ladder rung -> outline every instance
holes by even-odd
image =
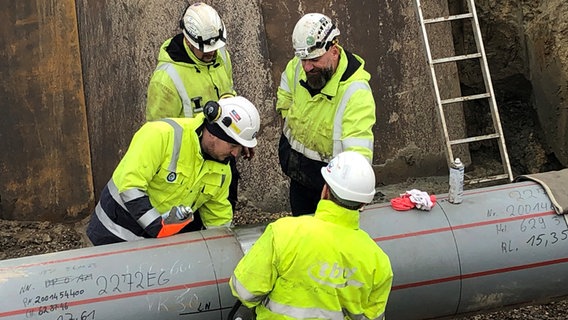
[[[432,60],[432,64],[437,64],[451,62],[465,60],[469,59],[480,58],[482,57],[481,53],[475,53],[473,54],[469,54],[444,58],[436,59]]]
[[[484,94],[479,94],[467,96],[456,98],[446,99],[441,101],[442,104],[448,104],[452,103],[461,102],[491,97],[492,96],[488,93],[482,93]]]
[[[479,183],[495,181],[499,180],[508,179],[510,175],[506,174],[498,174],[500,175],[495,175],[486,177],[470,179],[468,180],[469,179],[464,180],[464,185],[470,185]]]
[[[501,136],[497,133],[493,133],[495,134],[490,134],[481,136],[477,136],[461,139],[451,140],[450,143],[451,145],[455,145],[473,142],[486,140],[499,138]]]
[[[425,24],[441,22],[456,20],[463,19],[472,18],[473,16],[473,14],[471,13],[468,13],[464,14],[455,15],[440,17],[436,18],[426,19],[424,21]]]

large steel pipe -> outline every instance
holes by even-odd
[[[398,212],[385,205],[371,206],[362,213],[361,225],[390,256],[395,276],[386,316],[391,319],[430,319],[475,312],[482,312],[519,304],[550,301],[568,295],[568,228],[565,218],[554,213],[551,202],[541,187],[533,182],[523,182],[465,192],[464,202],[458,206],[448,203],[442,195],[434,208],[429,212],[415,210]],[[225,319],[234,302],[228,287],[228,280],[236,263],[262,232],[264,226],[249,226],[230,229],[215,229],[179,235],[163,239],[152,239],[0,261],[0,319],[92,320],[97,319]]]
[[[568,296],[568,230],[566,218],[556,214],[550,200],[541,186],[530,181],[468,191],[464,194],[464,202],[458,205],[450,204],[443,195],[431,212],[417,211],[393,212],[388,205],[375,206],[362,214],[361,225],[390,256],[394,274],[393,290],[387,307],[387,314],[392,319],[420,319],[441,318],[458,314],[477,313],[521,304],[540,303]]]

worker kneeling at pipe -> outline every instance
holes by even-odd
[[[393,274],[389,258],[368,234],[359,228],[359,209],[371,202],[375,193],[375,177],[371,166],[363,156],[356,152],[348,151],[339,154],[320,170],[325,184],[314,216],[285,217],[269,224],[264,232],[238,264],[230,280],[230,285],[233,295],[249,308],[255,308],[256,319],[320,318],[325,319],[383,319],[388,298],[391,288]]]
[[[260,118],[256,107],[244,97],[239,96],[208,102],[205,106],[203,112],[194,118],[169,118],[149,122],[143,125],[134,136],[128,150],[115,170],[111,179],[103,190],[87,229],[87,235],[95,245],[149,238],[160,238],[183,232],[219,226],[230,226],[233,216],[233,211],[228,199],[231,174],[229,163],[230,157],[237,157],[244,147],[253,148],[257,143],[256,136],[260,126]]]

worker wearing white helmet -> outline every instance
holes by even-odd
[[[310,13],[303,16],[296,24],[292,36],[292,40],[295,56],[288,64],[282,75],[277,95],[278,99],[276,109],[284,120],[283,130],[279,145],[279,159],[282,170],[290,179],[290,204],[293,215],[313,213],[319,200],[319,191],[325,183],[319,172],[319,168],[326,165],[329,160],[343,151],[354,151],[360,153],[372,164],[374,139],[372,128],[375,122],[375,102],[369,85],[370,75],[364,68],[364,61],[358,56],[342,48],[338,43],[339,30],[329,17],[319,13]]]
[[[207,101],[218,100],[225,94],[236,95],[233,86],[232,66],[229,54],[226,49],[227,33],[225,26],[216,10],[207,4],[201,3],[195,3],[186,8],[180,22],[181,33],[165,41],[160,48],[157,67],[150,80],[147,98],[146,115],[147,121],[170,117],[191,117],[200,112]]]
[[[359,228],[359,211],[363,205],[371,202],[375,192],[375,179],[373,170],[367,159],[357,152],[349,151],[339,154],[319,171],[325,182],[320,194],[321,198],[314,216],[286,217],[268,225],[265,231],[237,265],[229,282],[233,295],[249,308],[255,308],[256,319],[383,319],[393,277],[391,265],[388,257],[368,234]]]
[[[228,158],[237,156],[245,147],[252,148],[258,143],[256,138],[260,125],[260,117],[256,108],[248,99],[238,96],[205,103],[204,112],[193,118],[169,118],[145,123],[135,134],[126,153],[113,173],[112,177],[103,191],[87,229],[87,235],[95,245],[134,240],[145,238],[166,237],[177,233],[231,225],[233,213],[228,197],[231,174]]]
[[[227,38],[227,30],[218,12],[213,7],[201,2],[189,5],[184,11],[179,23],[181,33],[165,41],[160,48],[157,67],[150,80],[147,96],[146,115],[147,121],[155,120],[163,118],[174,118],[193,117],[197,114],[202,112],[204,105],[207,101],[216,101],[223,97],[236,95],[233,85],[232,65],[229,53],[226,48]],[[239,174],[236,167],[236,159],[231,158],[231,169],[233,177],[229,197],[231,204],[235,206],[237,199],[237,194]],[[244,159],[250,159],[254,154],[254,148],[243,148]]]

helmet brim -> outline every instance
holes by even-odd
[[[327,52],[325,49],[326,48],[319,48],[312,51],[307,54],[303,54],[302,50],[296,50],[295,52],[295,56],[301,60],[308,60],[315,59],[322,56],[323,55]]]
[[[212,45],[203,45],[203,50],[198,49],[200,48],[199,44],[187,36],[184,37],[189,41],[189,42],[192,46],[205,53],[213,52],[214,51],[220,49],[226,45],[225,41],[220,40],[216,42]]]
[[[220,126],[224,132],[238,143],[241,145],[245,147],[252,148],[256,147],[257,143],[257,139],[255,137],[251,140],[247,140],[242,138],[234,132],[228,128],[224,126]]]

